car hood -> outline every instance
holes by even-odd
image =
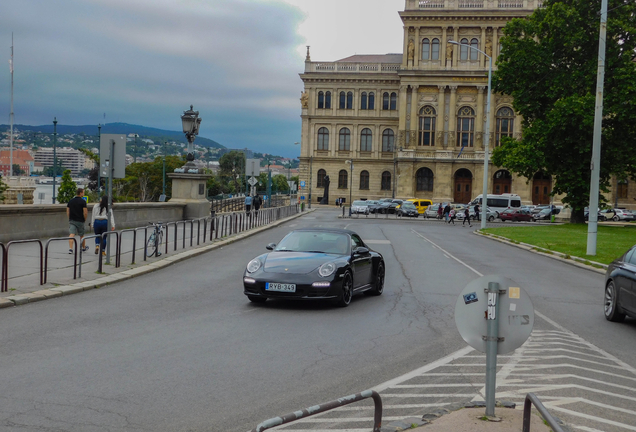
[[[315,270],[324,263],[332,261],[339,255],[322,253],[296,252],[272,252],[268,254],[263,267],[263,270],[268,273],[306,274]]]

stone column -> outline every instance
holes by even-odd
[[[455,68],[459,64],[460,52],[460,48],[462,48],[458,45],[454,45],[453,48],[453,61],[452,63]],[[458,27],[455,27],[453,31],[453,39],[454,41],[459,42],[458,37]]]
[[[338,130],[337,125],[332,125],[330,129],[330,136],[329,155],[334,158],[339,147],[339,143]]]
[[[402,68],[404,69],[408,69],[408,47],[409,33],[409,29],[408,27],[404,27],[404,31],[403,52],[403,59]]]
[[[407,91],[408,85],[401,85],[399,89],[399,129],[403,134],[406,130],[407,103]],[[403,145],[403,143],[400,144]]]
[[[480,49],[485,52],[486,38],[486,26],[482,26],[481,29],[481,34]],[[484,67],[485,64],[487,68],[487,60],[486,58],[483,54],[479,53],[479,61],[480,67]]]
[[[184,220],[191,219],[195,219],[209,216],[211,208],[210,203],[206,198],[206,183],[208,178],[212,177],[212,174],[169,173],[167,174],[172,180],[172,194],[171,203],[181,203],[185,204],[184,214],[183,216]]]
[[[498,27],[493,27],[492,36],[492,51],[493,67],[499,54]]]
[[[449,107],[449,128],[448,145],[452,148],[454,148],[456,144],[456,123],[457,119],[456,100],[456,96],[457,86],[456,85],[452,86],[449,86],[451,91]]]
[[[438,85],[439,92],[438,97],[438,106],[436,124],[436,132],[435,146],[441,147],[444,143],[445,117],[445,92],[446,86]]]
[[[447,39],[447,27],[443,27],[442,30],[442,37],[440,41],[440,66],[444,67],[448,67],[446,65],[446,46],[448,42]]]
[[[415,48],[414,52],[413,67],[414,69],[419,68],[420,60],[420,56],[422,47],[421,42],[422,44],[422,37],[420,33],[420,28],[417,28],[415,32],[414,40],[414,44]]]
[[[479,149],[483,149],[484,145],[483,139],[484,139],[483,135],[485,118],[484,114],[485,110],[484,105],[484,96],[485,86],[477,86],[478,92],[477,101],[476,124],[476,136]]]
[[[410,131],[411,139],[410,146],[417,148],[417,133],[419,125],[418,112],[418,104],[419,96],[418,92],[419,88],[419,85],[413,85],[412,88],[411,104],[410,123]]]

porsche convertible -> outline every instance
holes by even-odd
[[[299,299],[303,300],[330,299],[340,306],[345,307],[349,305],[354,295],[360,293],[379,296],[384,291],[385,265],[382,255],[370,249],[355,232],[343,229],[317,228],[305,228],[292,231],[285,236],[278,244],[270,243],[266,247],[270,252],[257,256],[248,263],[243,277],[244,293],[250,301],[258,303],[271,299]]]

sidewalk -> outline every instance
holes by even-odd
[[[123,233],[120,267],[115,267],[115,236],[110,236],[111,247],[110,264],[106,264],[108,257],[102,256],[102,273],[98,272],[99,255],[95,254],[95,242],[93,238],[86,240],[88,251],[82,253],[80,266],[80,254],[78,250],[76,276],[74,280],[74,255],[68,253],[69,249],[68,238],[54,239],[42,239],[42,262],[47,261],[48,271],[40,276],[40,246],[36,243],[19,243],[10,245],[8,268],[9,276],[7,292],[0,292],[0,309],[62,296],[97,288],[148,273],[186,259],[242,239],[279,225],[313,211],[307,210],[239,233],[235,233],[238,222],[229,224],[229,219],[215,227],[219,238],[210,242],[209,223],[205,242],[203,226],[198,231],[196,222],[191,230],[190,224],[179,223],[175,242],[173,224],[168,231],[169,238],[164,234],[161,256],[144,259],[145,236],[143,229],[135,232],[128,231]],[[51,240],[46,261],[45,247],[47,240]],[[135,255],[133,264],[133,239],[136,235]],[[40,280],[46,277],[46,283],[40,285]],[[166,254],[166,243],[169,249]]]

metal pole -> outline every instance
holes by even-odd
[[[163,178],[162,193],[165,197],[166,183],[166,179],[165,181],[166,174],[165,159],[165,155],[163,155]]]
[[[98,168],[97,189],[98,197],[101,197],[101,162],[100,145],[98,144]],[[101,124],[98,124],[98,143],[100,143],[101,141]]]
[[[310,164],[309,183],[309,199],[308,208],[311,209],[312,197],[312,172],[313,166],[312,168],[313,162],[313,156],[310,156]]]
[[[484,53],[484,54],[489,60],[488,84],[487,89],[488,94],[487,97],[487,102],[486,115],[487,117],[485,129],[484,146],[484,158],[482,200],[481,213],[481,229],[485,229],[487,220],[487,198],[489,174],[488,175],[489,167],[489,154],[490,120],[491,98],[491,89],[492,67],[492,58]]]
[[[352,203],[352,190],[353,170],[353,160],[350,160],[350,193],[349,212],[349,217],[353,216],[352,215],[352,211],[351,209]]]
[[[597,83],[595,109],[594,127],[591,166],[590,192],[589,203],[587,250],[587,255],[596,255],[598,220],[599,186],[601,154],[602,123],[603,107],[604,76],[606,43],[607,13],[608,0],[602,0],[601,9],[598,60]]]
[[[112,181],[114,173],[114,165],[113,161],[115,141],[111,139],[109,147],[109,162],[108,171],[109,175],[108,180],[108,208],[110,212],[112,208]],[[106,260],[106,264],[110,264],[110,251],[111,241],[107,241]],[[111,223],[109,215],[107,221],[107,232],[110,233],[111,227]]]
[[[486,404],[486,411],[485,415],[491,417],[495,417],[495,398],[496,382],[497,362],[498,340],[498,308],[499,284],[495,282],[489,282],[487,291],[488,297],[487,308],[487,325],[486,348]]]
[[[135,141],[133,157],[133,162],[136,163],[136,162],[137,154],[136,156],[137,150],[137,139],[139,135],[137,134],[135,134]]]
[[[10,115],[10,160],[9,173],[9,177],[13,177],[13,133],[14,113],[13,104],[14,106],[13,97],[13,37],[13,31],[12,33],[12,37],[11,56],[10,61],[11,83],[11,92]]]
[[[267,185],[268,203],[268,208],[271,207],[272,200],[271,191],[271,175],[270,166],[270,162],[268,159],[268,181]]]
[[[53,122],[54,126],[53,137],[53,154],[54,158],[53,169],[53,191],[52,204],[56,204],[56,179],[57,169],[56,146],[56,138],[57,134],[56,129],[57,121],[55,116]]]

